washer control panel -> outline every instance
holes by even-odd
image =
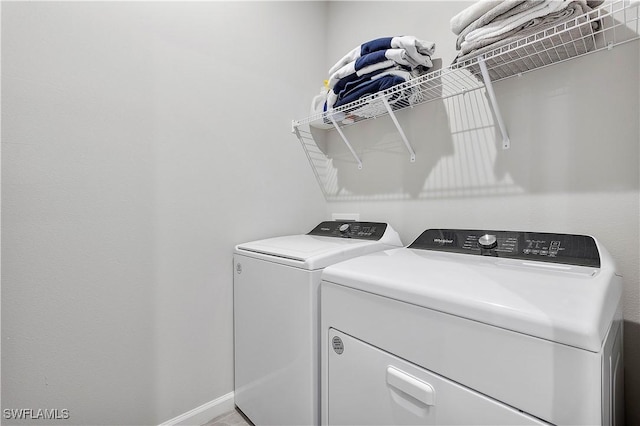
[[[600,258],[598,249],[594,239],[590,236],[566,234],[528,232],[510,231],[480,230],[430,229],[423,232],[408,248],[479,255],[567,264],[581,266],[600,267]]]
[[[308,233],[308,235],[312,235],[343,238],[352,238],[368,240],[379,240],[384,234],[387,227],[387,223],[350,221],[329,221],[321,223]]]

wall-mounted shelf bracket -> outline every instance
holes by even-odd
[[[381,93],[380,97],[386,108],[388,113],[396,127],[410,155],[410,161],[415,163],[416,159],[415,153],[409,142],[392,109],[385,95]]]
[[[510,140],[497,102],[493,88],[492,82],[487,69],[484,58],[483,56],[479,56],[478,59],[479,68],[480,68],[485,86],[492,106],[493,111],[502,135],[502,145],[503,149],[508,149],[510,146]]]
[[[362,163],[359,157],[351,145],[338,124],[335,119],[334,114],[329,114],[328,116],[336,130],[350,151],[356,161],[358,165],[358,169],[362,169]]]

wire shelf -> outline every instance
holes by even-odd
[[[292,130],[300,142],[326,199],[353,199],[359,195],[343,184],[349,179],[351,167],[340,167],[340,164],[356,164],[358,169],[364,168],[359,155],[367,155],[367,161],[373,160],[379,166],[382,159],[371,155],[370,149],[381,141],[356,141],[358,146],[352,145],[343,129],[357,123],[384,116],[391,118],[408,153],[409,161],[416,162],[416,155],[396,117],[395,112],[433,101],[447,99],[446,103],[457,104],[456,95],[473,92],[473,99],[481,95],[475,90],[484,88],[494,117],[493,126],[497,124],[502,135],[502,149],[509,148],[510,142],[506,127],[499,109],[492,83],[575,58],[614,47],[640,38],[640,1],[612,0],[589,12],[517,40],[482,49],[475,54],[459,58],[457,62],[445,68],[433,71],[375,94],[367,96],[327,112],[315,114],[301,120],[292,120]],[[487,185],[479,187],[474,183],[469,187],[435,188],[436,192],[426,189],[429,196],[437,196],[443,191],[449,194],[459,190],[466,191],[472,190],[481,193],[503,193],[511,188],[507,182],[495,182],[488,178],[481,181]],[[496,147],[486,137],[484,149],[490,150]],[[341,138],[345,145],[337,145],[331,142]],[[365,171],[365,175],[375,178],[375,172]],[[394,148],[393,154],[404,155],[402,151]],[[405,199],[409,195],[403,193],[398,196]],[[498,185],[507,184],[504,188]]]
[[[490,78],[494,82],[604,49],[610,49],[617,45],[640,38],[639,1],[617,0],[602,5],[596,9],[547,29],[455,64],[443,69],[433,71],[378,93],[367,96],[329,111],[312,115],[304,119],[294,120],[292,124],[294,129],[306,125],[321,125],[328,126],[334,124],[344,127],[366,120],[418,105],[438,99],[442,99],[484,87],[486,83],[481,74],[480,61],[484,61]]]

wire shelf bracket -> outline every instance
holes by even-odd
[[[356,161],[358,165],[358,169],[362,169],[363,166],[361,160],[351,145],[349,141],[335,119],[334,114],[329,114],[328,116],[333,125],[340,136],[349,150]]]
[[[481,71],[485,87],[488,94],[492,109],[502,135],[502,148],[507,150],[510,146],[510,141],[504,121],[499,107],[496,98],[492,82],[485,63],[484,56],[478,56],[478,64]]]
[[[415,153],[404,132],[398,121],[396,116],[392,108],[387,99],[387,97],[381,94],[382,101],[388,113],[396,127],[398,132],[400,135],[410,155],[410,162],[415,162],[416,158]]]

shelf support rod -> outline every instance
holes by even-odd
[[[323,194],[327,199],[328,195],[325,186],[322,179],[319,174],[317,169],[306,145],[304,141],[304,138],[299,129],[299,122],[295,121],[292,121],[292,131],[298,139],[302,146],[304,152],[311,166],[311,168],[315,176]]]
[[[382,100],[387,110],[389,115],[393,121],[410,155],[410,162],[415,162],[416,158],[415,153],[409,142],[392,109],[385,95],[381,95]]]
[[[358,165],[358,169],[362,169],[362,163],[359,157],[354,150],[340,127],[336,121],[334,117],[334,114],[330,113],[332,114],[328,114],[328,116],[332,123],[335,128],[343,140],[345,144],[348,148],[356,161],[357,161]]]
[[[482,55],[478,57],[478,62],[483,78],[485,87],[486,87],[495,117],[497,121],[503,138],[502,143],[502,148],[507,150],[510,146],[510,140],[498,105],[493,88],[492,82],[490,77],[484,60],[484,56]]]

